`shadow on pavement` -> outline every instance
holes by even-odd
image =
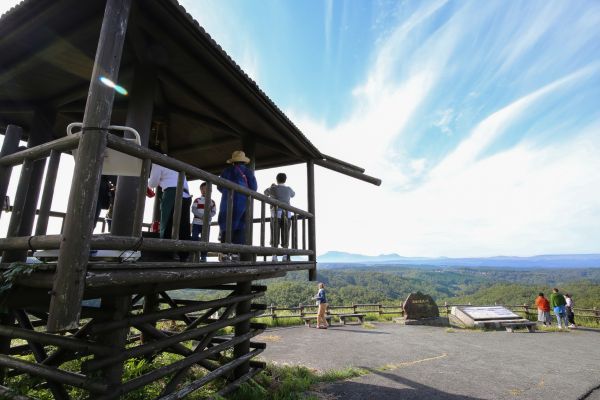
[[[328,385],[321,388],[320,393],[332,394],[341,399],[350,400],[368,399],[387,400],[406,399],[449,400],[483,400],[479,398],[448,393],[440,390],[393,374],[380,371],[366,367],[359,367],[370,372],[371,374],[379,376],[393,382],[391,386],[385,386],[367,383],[351,381],[345,381]],[[370,375],[366,375],[357,379],[366,380]]]

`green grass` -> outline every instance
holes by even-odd
[[[272,400],[296,400],[317,399],[314,395],[306,394],[314,385],[348,379],[367,374],[367,370],[351,367],[340,370],[332,370],[324,372],[320,372],[301,366],[280,366],[269,364],[266,369],[257,375],[254,380],[241,386],[237,392],[230,396],[230,399],[239,400],[257,400],[261,399]]]

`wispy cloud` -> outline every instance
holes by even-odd
[[[319,199],[319,240],[321,251],[336,249],[369,253],[395,251],[409,255],[446,255],[450,256],[576,252],[600,252],[594,239],[600,232],[591,222],[600,219],[600,205],[596,200],[600,194],[600,160],[596,155],[600,145],[600,112],[581,110],[584,119],[564,114],[560,141],[537,141],[538,132],[568,110],[576,109],[581,99],[597,97],[599,65],[593,60],[581,66],[581,60],[564,64],[564,58],[544,39],[562,23],[561,10],[543,9],[532,25],[513,32],[495,19],[498,11],[492,8],[477,15],[480,3],[459,7],[442,17],[446,2],[425,3],[399,23],[394,31],[379,41],[367,76],[353,91],[355,103],[349,117],[331,128],[298,111],[290,111],[292,118],[315,143],[327,153],[365,165],[368,172],[383,178],[385,186],[378,188],[335,177],[328,172],[320,172]],[[396,145],[412,135],[412,128],[422,130],[418,122],[426,122],[447,135],[436,135],[454,143],[440,156],[430,159],[426,150],[414,155],[409,148]],[[514,69],[542,70],[544,66],[551,72],[515,87],[524,80]],[[480,34],[469,29],[482,30],[481,41],[491,39],[494,47],[472,47],[469,41]],[[522,127],[526,132],[503,147],[495,147],[498,142]],[[420,133],[424,149],[440,141]],[[357,204],[367,205],[371,211],[366,219]],[[559,69],[546,58],[553,49]],[[440,21],[434,29],[425,29],[433,17]],[[586,29],[577,40],[588,42],[590,32]],[[494,39],[494,29],[502,30],[503,40]],[[582,48],[582,43],[572,43],[569,48]],[[536,59],[539,47],[544,50],[541,59]],[[359,230],[371,233],[357,239]],[[341,195],[355,188],[357,194]],[[437,104],[434,112],[423,109]]]

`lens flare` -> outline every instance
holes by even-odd
[[[98,79],[102,82],[102,83],[111,88],[112,88],[118,93],[125,96],[128,95],[128,91],[123,87],[115,83],[109,79],[103,76]]]

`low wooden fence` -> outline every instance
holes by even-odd
[[[370,304],[334,305],[328,306],[328,314],[333,316],[343,314],[355,313],[369,314],[381,316],[390,315],[403,316],[404,312],[401,304],[397,305],[389,305],[377,303]],[[300,318],[309,315],[313,315],[317,313],[317,305],[301,304],[295,307],[281,307],[271,304],[259,318],[271,318],[273,322],[279,319]],[[594,322],[600,326],[600,309],[596,308],[574,308],[574,312],[578,321],[584,320],[590,322]],[[505,307],[525,318],[535,320],[537,317],[537,307],[525,304],[523,305],[508,305],[494,304]],[[441,317],[450,314],[452,307],[459,306],[477,306],[470,304],[451,304],[445,303],[442,305],[438,305]]]

